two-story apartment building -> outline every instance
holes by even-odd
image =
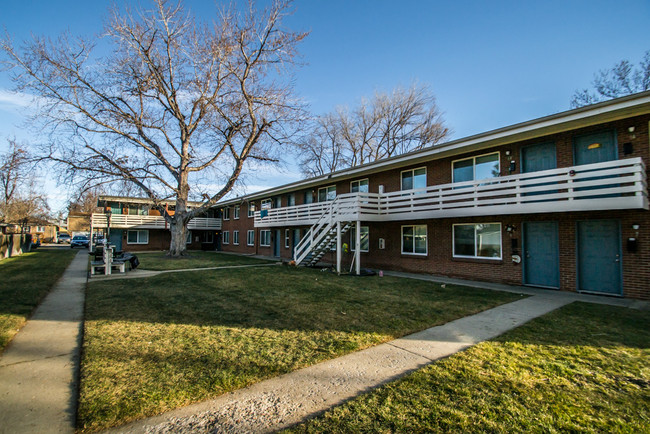
[[[645,92],[548,116],[438,145],[430,148],[288,184],[219,203],[222,218],[221,247],[224,251],[271,255],[310,265],[322,260],[336,265],[338,270],[360,271],[361,267],[410,271],[464,278],[637,298],[650,299],[650,215],[648,208],[646,165],[650,157],[650,92]]]
[[[115,245],[117,250],[140,251],[169,249],[171,235],[166,221],[157,209],[153,208],[151,200],[144,198],[113,196],[101,195],[98,200],[98,206],[106,211],[102,213],[93,213],[91,221],[91,232],[96,233],[100,231],[109,238],[110,244]],[[221,228],[221,220],[216,217],[217,209],[207,211],[205,216],[194,218],[188,223],[187,248],[191,250],[216,250],[219,239],[216,232]],[[169,201],[166,205],[169,212],[173,215],[175,205],[175,201]],[[198,207],[201,203],[189,202],[188,207]]]

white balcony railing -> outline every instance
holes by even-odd
[[[337,219],[344,220],[382,221],[515,214],[624,209],[648,209],[646,170],[641,158],[627,159],[520,174],[482,180],[438,185],[416,190],[400,191],[381,194],[369,193],[352,193],[338,196],[339,207],[347,208]],[[330,206],[328,202],[257,211],[255,217],[255,227],[306,225],[314,224],[325,213],[329,212]]]
[[[110,227],[116,229],[168,229],[168,225],[163,216],[135,215],[112,214],[110,218]],[[193,218],[188,225],[188,229],[221,230],[221,219],[215,218]],[[108,223],[108,215],[100,213],[92,214],[92,228],[106,228]]]

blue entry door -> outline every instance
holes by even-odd
[[[276,228],[273,246],[273,255],[277,257],[281,256],[280,255],[281,243],[282,241],[281,230],[277,229]]]
[[[615,132],[613,130],[579,136],[574,139],[574,159],[575,165],[589,164],[615,160],[618,158],[618,153]]]
[[[549,142],[523,147],[521,151],[521,169],[522,173],[526,173],[538,171],[554,169],[557,167],[556,158],[556,148],[555,143]]]
[[[578,280],[579,290],[584,291],[612,294],[622,294],[622,281],[620,225],[617,220],[594,220],[578,222],[577,232],[578,246]]]
[[[123,231],[120,229],[111,229],[110,231],[110,235],[109,244],[114,245],[117,252],[118,251],[122,251],[122,243]]]
[[[559,247],[558,226],[557,222],[551,222],[543,221],[541,222],[525,222],[523,226],[524,270],[524,284],[543,287],[560,288],[559,253]]]

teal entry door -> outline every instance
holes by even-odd
[[[574,139],[574,159],[575,165],[579,165],[596,163],[615,160],[618,158],[618,152],[616,140],[613,130],[579,136]]]
[[[524,284],[528,285],[555,288],[560,288],[559,251],[558,222],[553,222],[542,221],[540,222],[525,222],[523,226],[523,238],[524,260],[523,264],[524,280]]]
[[[554,169],[557,167],[556,158],[556,148],[555,143],[549,142],[522,147],[521,153],[521,169],[522,173],[526,173],[538,171]]]
[[[122,251],[122,241],[123,231],[120,229],[111,229],[110,232],[110,239],[108,240],[110,245],[114,245],[117,252],[118,251]]]
[[[578,246],[578,283],[580,291],[585,291],[618,295],[622,294],[622,278],[620,225],[617,220],[594,220],[578,222],[577,230]]]

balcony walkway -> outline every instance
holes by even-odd
[[[646,169],[641,157],[626,159],[471,181],[432,186],[420,189],[385,193],[354,193],[338,195],[334,201],[263,210],[255,212],[255,227],[280,227],[310,225],[317,223],[323,216],[336,215],[336,221],[394,221],[495,215],[626,209],[648,209]]]
[[[138,215],[116,214],[111,214],[110,219],[110,229],[168,229],[169,227],[163,216]],[[193,230],[221,230],[221,219],[217,218],[206,218],[198,217],[191,220],[188,225],[188,229]],[[91,224],[92,228],[107,228],[108,224],[108,215],[99,213],[92,214]]]

